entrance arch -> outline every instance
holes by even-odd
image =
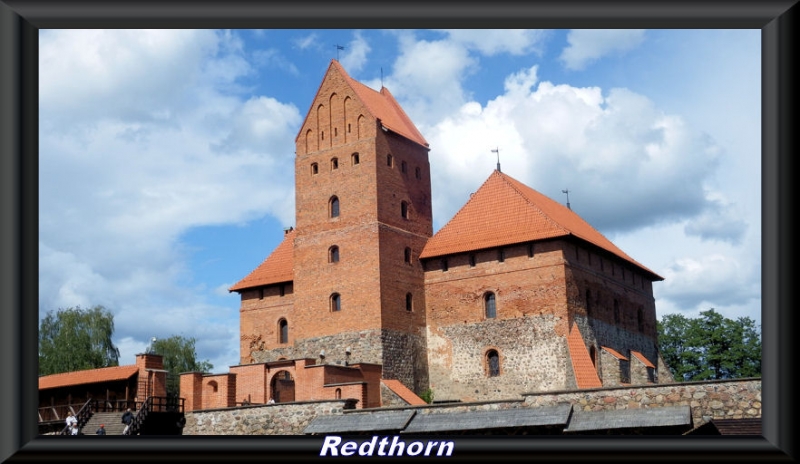
[[[275,402],[291,402],[295,401],[295,382],[291,374],[288,370],[281,370],[274,375],[270,383],[270,393]]]

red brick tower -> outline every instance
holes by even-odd
[[[387,89],[376,91],[352,79],[337,61],[332,60],[296,139],[296,236],[294,240],[294,329],[296,344],[304,346],[303,355],[317,358],[322,349],[331,361],[342,359],[383,364],[383,378],[400,380],[413,389],[426,384],[424,276],[418,257],[432,231],[431,186],[427,143]]]

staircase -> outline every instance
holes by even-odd
[[[100,424],[104,424],[107,435],[121,435],[125,427],[125,424],[121,422],[122,412],[121,410],[116,412],[95,412],[92,416],[81,429],[81,432],[85,435],[94,435]]]

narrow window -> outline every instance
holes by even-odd
[[[448,262],[446,258],[441,260],[441,267],[443,272],[447,272],[448,270]]]
[[[499,355],[496,350],[489,350],[486,355],[487,373],[489,377],[495,377],[500,375],[500,368]]]
[[[409,203],[404,201],[402,202],[401,203],[401,216],[405,219],[409,219]]]
[[[587,316],[591,314],[591,292],[587,288],[586,293],[586,308]]]
[[[406,247],[404,251],[404,259],[405,263],[411,263],[411,249],[407,247]]]
[[[476,258],[474,254],[470,254],[469,257],[469,266],[471,267],[475,267],[476,263]]]
[[[279,343],[283,344],[288,343],[288,323],[285,319],[281,319],[279,323]]]
[[[334,136],[337,136],[338,134],[338,128],[334,128]]]
[[[387,155],[387,165],[390,167],[394,166],[393,165],[393,158],[391,154]]]
[[[416,179],[421,179],[421,169],[418,167],[416,167],[415,170],[415,175]]]
[[[324,131],[321,131],[321,139],[324,140]]]
[[[341,310],[341,298],[339,294],[335,293],[331,295],[330,300],[330,310],[334,312],[337,312]]]
[[[498,261],[500,262],[504,262],[505,258],[505,252],[504,248],[499,248],[498,251]]]
[[[402,161],[401,164],[401,171],[403,174],[407,173],[407,165],[406,161]]]
[[[407,293],[406,296],[406,311],[411,312],[413,309],[413,298],[411,293]]]
[[[334,170],[338,169],[338,158],[332,158],[331,161],[331,169]]]
[[[351,133],[351,125],[349,122],[347,125],[347,132],[350,133]]]
[[[353,153],[351,156],[352,165],[357,165],[361,162],[360,161],[359,153]]]
[[[338,217],[340,213],[340,203],[338,197],[335,196],[331,197],[331,198],[329,202],[329,207],[330,217],[333,218]]]
[[[335,263],[339,262],[339,247],[335,245],[329,248],[329,262],[331,263]]]
[[[495,294],[491,292],[487,292],[484,296],[485,312],[485,316],[487,319],[496,318],[496,309]]]
[[[619,302],[616,298],[613,302],[614,312],[614,320],[617,325],[620,321],[620,311]]]
[[[341,388],[336,388],[335,393],[335,399],[341,399],[342,392]]]
[[[311,166],[311,174],[314,175],[318,174],[318,164],[316,163],[312,163]]]

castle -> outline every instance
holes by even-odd
[[[655,303],[651,283],[664,279],[626,254],[571,210],[498,170],[493,171],[452,219],[434,235],[432,230],[431,181],[427,142],[386,87],[376,91],[352,79],[336,60],[332,60],[297,136],[295,167],[296,224],[284,232],[283,241],[260,265],[228,290],[240,294],[240,366],[232,366],[228,374],[183,374],[180,395],[187,398],[187,410],[254,402],[356,398],[364,408],[392,404],[393,398],[412,403],[430,387],[438,400],[478,401],[514,397],[525,392],[568,390],[614,385],[659,383],[659,372],[669,373],[658,352]]]

